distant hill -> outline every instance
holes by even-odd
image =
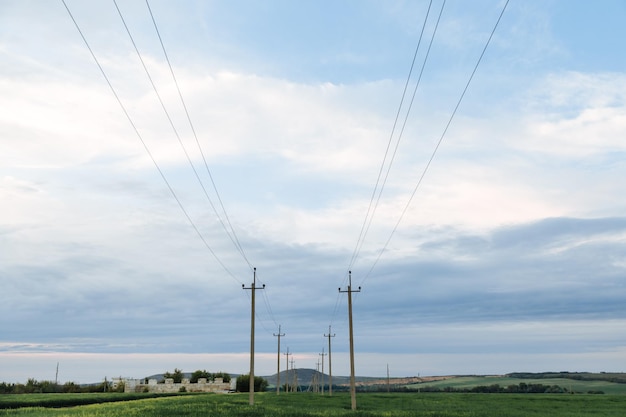
[[[325,373],[324,374],[313,369],[305,368],[297,368],[295,371],[297,378],[297,384],[300,386],[308,386],[312,384],[314,379],[316,376],[321,381],[323,375],[323,381],[325,385],[329,385],[329,374]],[[380,381],[382,379],[375,377],[371,377],[355,376],[355,382],[361,385],[366,384],[368,385],[376,381]],[[333,385],[340,386],[350,384],[350,377],[333,375],[332,380]],[[267,380],[270,386],[276,386],[277,378],[277,373],[269,376],[263,376],[263,378]],[[283,385],[287,382],[287,371],[280,371],[280,384]],[[289,370],[289,378],[292,383],[294,381],[294,370]]]
[[[316,374],[318,379],[322,379],[322,373],[313,369],[305,368],[297,368],[295,371],[295,375],[297,378],[297,384],[300,386],[308,386],[312,384]],[[381,381],[381,378],[371,377],[367,377],[355,376],[355,382],[360,385],[369,385],[376,381]],[[350,376],[339,376],[333,375],[332,380],[333,385],[340,386],[345,385],[349,385],[350,381]],[[277,374],[272,374],[274,375],[260,376],[267,380],[269,385],[275,387],[277,380]],[[159,381],[164,381],[164,373],[160,373],[145,377],[145,379],[155,379]],[[283,385],[287,382],[287,371],[280,371],[280,384]],[[328,386],[330,376],[324,372],[323,377],[324,384]],[[293,383],[294,378],[294,370],[290,370],[289,375],[290,382]],[[191,378],[191,372],[183,372],[183,378]],[[233,379],[240,375],[238,374],[229,373]]]

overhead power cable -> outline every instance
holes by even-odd
[[[177,140],[182,149],[191,168],[205,196],[222,226],[230,239],[251,268],[251,266],[243,252],[239,243],[226,226],[213,202],[210,197],[204,184],[179,134],[158,90],[132,35],[129,28],[119,7],[116,0],[112,0],[115,6],[126,31],[147,77],[163,110]],[[217,190],[214,183],[213,184],[216,194]]]
[[[64,6],[96,64],[115,98],[118,103],[144,149],[150,158],[179,207],[205,246],[230,277],[241,284],[241,281],[231,272],[217,255],[208,243],[186,210],[152,154],[150,150],[128,112],[95,54],[88,42],[76,20],[70,10],[65,0],[61,0]]]
[[[386,250],[393,236],[397,230],[420,186],[433,161],[438,150],[456,114],[467,91],[480,64],[499,24],[510,0],[506,1],[492,30],[473,69],[444,129],[441,134],[437,143],[412,192],[410,197],[389,236],[371,267],[363,278],[362,283],[368,278]]]
[[[445,0],[444,0],[441,7],[425,57],[412,95],[411,100],[408,106],[400,132],[398,135],[390,162],[387,167],[384,179],[378,193],[377,199],[374,208],[374,212],[378,206],[384,189],[386,184],[396,155],[413,105],[418,87],[419,87],[421,80],[437,31],[446,2]],[[365,234],[368,232],[374,217],[374,213],[370,217]],[[364,244],[362,240],[361,245]]]
[[[226,230],[231,239],[242,256],[252,270],[252,265],[248,259],[232,224],[219,193],[211,171],[208,164],[193,123],[174,71],[169,58],[156,21],[148,0],[145,1],[149,12],[163,52],[176,88],[187,119],[199,151],[202,157],[205,168],[209,178],[227,224],[230,230],[230,233]],[[223,226],[226,229],[226,226],[212,203],[210,203]]]
[[[432,5],[432,0],[431,0],[428,7],[422,26],[418,41],[406,80],[401,99],[396,114],[388,142],[378,174],[378,176],[372,193],[367,211],[351,258],[347,270],[351,270],[358,257],[373,218],[387,178],[386,175],[382,185],[380,185],[382,176],[387,160],[397,125],[404,103],[408,88],[411,78],[426,26]],[[388,165],[387,176],[395,155],[395,150]],[[397,143],[401,140],[398,136]],[[378,192],[378,198],[374,201]],[[343,280],[347,279],[347,273]],[[418,88],[416,84],[415,90]]]
[[[158,26],[155,16],[148,0],[146,0],[146,5],[150,15],[156,33],[173,81],[176,87],[180,101],[196,143],[198,150],[202,157],[205,168],[220,206],[223,217],[226,221],[227,225],[223,222],[222,217],[211,200],[192,162],[188,156],[188,160],[193,169],[196,176],[202,187],[203,191],[221,224],[225,231],[240,254],[246,262],[252,271],[253,267],[247,257],[243,247],[231,222],[218,190],[205,156],[180,87],[160,32]],[[263,299],[265,307],[271,320],[278,326],[278,324],[274,316],[268,294],[268,291],[262,291]],[[180,145],[185,149],[183,144],[177,134]],[[262,320],[259,318],[261,325],[269,332],[265,327]],[[261,281],[257,274],[257,281]],[[162,108],[166,111],[165,107]],[[185,154],[187,155],[186,149]]]

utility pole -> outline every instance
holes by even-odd
[[[360,292],[361,288],[362,287],[358,287],[358,290],[352,290],[351,281],[351,271],[349,271],[349,284],[346,291],[339,288],[339,293],[346,292],[348,295],[349,325],[350,365],[350,370],[351,374],[350,378],[351,406],[352,410],[356,410],[356,395],[355,380],[354,357],[354,351],[353,330],[352,307],[352,292]]]
[[[309,385],[309,390],[314,392],[315,393],[319,392],[319,367],[320,363],[318,358],[318,360],[316,364],[316,370],[314,374],[313,375],[310,386]]]
[[[293,353],[289,353],[289,348],[287,348],[287,352],[283,354],[286,355],[286,385],[285,392],[288,393],[289,391],[290,382],[289,379],[289,356]]]
[[[329,324],[329,331],[328,335],[324,334],[325,335],[323,336],[328,338],[328,351],[329,361],[328,359],[329,365],[329,396],[332,396],[332,376],[331,355],[331,337],[335,337],[335,333],[331,335],[331,327]]]
[[[390,383],[389,370],[389,366],[387,363],[387,391],[389,394],[390,390]]]
[[[253,268],[253,282],[251,286],[246,288],[244,283],[242,285],[242,289],[247,290],[251,290],[251,327],[250,350],[250,371],[249,394],[249,404],[254,406],[254,348],[255,326],[255,293],[257,289],[262,289],[266,288],[264,283],[262,287],[256,287],[256,268]]]
[[[324,356],[328,355],[324,353],[324,347],[321,354],[319,354],[321,357],[321,365],[322,363],[321,370],[321,394],[324,395]]]
[[[272,334],[277,337],[278,337],[277,364],[277,376],[276,391],[277,395],[279,395],[280,389],[280,338],[286,335],[280,333],[281,326],[279,324],[279,327],[278,334]]]
[[[291,392],[297,392],[297,370],[295,370],[294,365],[295,360],[293,359],[292,358],[290,362],[291,364],[291,368],[293,372],[294,376],[293,382],[291,386]]]

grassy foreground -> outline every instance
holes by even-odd
[[[371,417],[377,416],[396,417],[424,416],[433,417],[544,417],[584,417],[589,416],[622,417],[626,408],[626,396],[621,395],[479,394],[456,394],[378,393],[358,394],[357,399],[358,411],[350,411],[350,396],[344,393],[323,397],[318,394],[284,394],[277,396],[273,393],[261,393],[256,395],[255,406],[248,405],[248,394],[232,394],[226,395],[212,394],[186,395],[87,405],[68,408],[52,408],[32,407],[0,410],[0,416],[93,416],[102,417],[147,416],[268,417],[323,417],[346,417],[350,416]]]

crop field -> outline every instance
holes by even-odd
[[[518,378],[503,376],[467,376],[465,377],[458,377],[437,381],[406,385],[407,388],[413,389],[417,389],[421,387],[431,387],[443,389],[447,387],[458,389],[470,389],[477,386],[487,386],[496,384],[502,387],[523,383],[528,384],[556,385],[566,389],[570,392],[587,393],[591,391],[601,391],[606,394],[626,394],[626,384],[600,380],[580,380],[565,378]]]
[[[376,393],[358,394],[357,399],[358,411],[350,411],[350,395],[345,393],[337,394],[332,397],[315,394],[283,394],[279,396],[269,392],[256,394],[255,406],[248,405],[248,394],[190,394],[167,397],[133,399],[118,396],[118,402],[83,405],[64,408],[45,408],[37,406],[37,400],[47,400],[51,397],[61,398],[66,394],[48,394],[44,395],[28,394],[20,395],[35,398],[29,407],[0,410],[0,416],[65,416],[69,417],[82,416],[111,417],[146,416],[271,417],[324,417],[346,417],[350,416],[369,417],[379,416],[394,417],[426,416],[431,417],[504,417],[560,417],[585,417],[589,416],[622,417],[626,408],[626,395],[548,394],[470,394],[448,393]],[[6,405],[6,398],[0,398],[0,404]]]

